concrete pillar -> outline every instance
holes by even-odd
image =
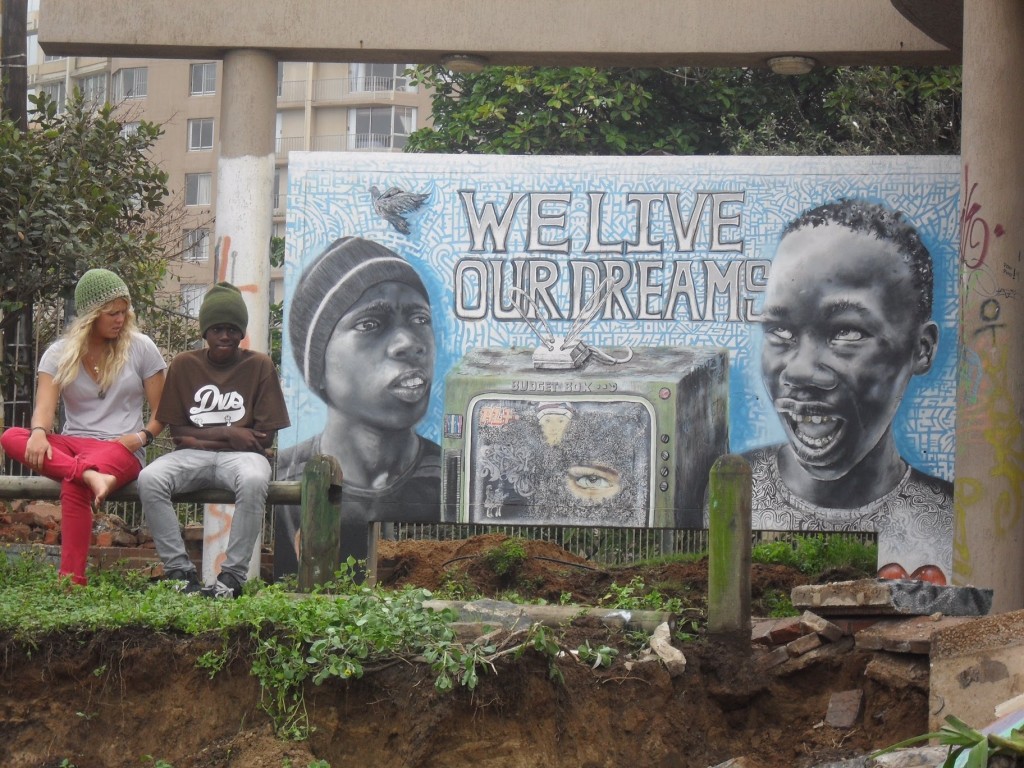
[[[957,397],[957,437],[955,471],[954,583],[994,589],[993,612],[1024,608],[1024,431],[1021,414],[1024,403],[1024,216],[1024,154],[1021,150],[1021,130],[1024,125],[1024,102],[1018,94],[1020,74],[1024,69],[1024,4],[1017,0],[964,0],[962,185],[961,192],[960,363]]]
[[[245,299],[249,315],[247,334],[242,346],[263,352],[269,350],[269,329],[270,239],[272,230],[277,60],[271,53],[258,50],[233,50],[226,53],[223,60],[222,109],[219,124],[220,153],[217,172],[217,207],[215,231],[217,281],[227,280],[238,287]],[[235,505],[207,505],[204,520],[203,578],[208,584],[213,580],[225,555]],[[258,577],[262,537],[257,541],[249,572],[249,578]]]
[[[218,160],[215,239],[217,246],[217,279],[229,281],[239,287],[245,297],[250,316],[247,338],[243,345],[265,353],[269,347],[268,323],[270,270],[269,247],[272,230],[277,60],[271,53],[257,50],[231,50],[224,55],[223,66],[222,110],[220,120],[220,155]]]

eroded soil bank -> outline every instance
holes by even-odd
[[[559,631],[565,647],[607,644],[621,649],[612,666],[595,670],[567,655],[556,661],[564,681],[552,680],[548,659],[533,651],[500,660],[494,673],[483,675],[476,691],[435,692],[427,666],[404,661],[368,671],[363,679],[306,687],[306,705],[314,731],[307,743],[275,739],[240,642],[233,660],[213,678],[195,662],[204,652],[223,649],[218,637],[192,638],[134,630],[52,638],[30,648],[3,638],[0,653],[0,765],[12,768],[72,765],[82,768],[136,768],[162,760],[176,768],[305,768],[316,758],[340,766],[573,766],[577,767],[662,766],[705,768],[743,754],[765,768],[813,766],[827,760],[858,755],[926,730],[927,695],[921,688],[864,674],[872,655],[848,648],[783,673],[761,671],[758,648],[717,643],[706,638],[676,644],[687,656],[686,672],[673,679],[659,662],[626,666],[631,644],[624,634],[603,627],[574,624]],[[629,571],[604,572],[566,566],[567,553],[531,548],[525,574],[539,592],[577,594],[576,579],[593,587],[592,595],[633,578]],[[831,694],[852,689],[864,691],[864,711],[857,727],[840,731],[823,723]],[[667,594],[701,594],[706,587],[706,569],[694,563],[687,575],[648,571],[637,574]],[[470,581],[478,563],[460,543],[432,546],[433,577],[454,567],[464,568]],[[394,579],[429,581],[423,543],[387,553],[399,562]],[[777,572],[768,582],[800,581],[799,574]]]

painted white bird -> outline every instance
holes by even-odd
[[[390,187],[382,194],[377,186],[371,186],[369,190],[375,212],[387,221],[400,233],[408,235],[411,231],[404,215],[414,211],[420,207],[429,195],[425,194],[407,192],[397,187]]]

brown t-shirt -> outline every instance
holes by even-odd
[[[156,418],[169,425],[204,426],[237,426],[266,431],[275,431],[289,426],[290,422],[277,371],[269,355],[240,348],[238,359],[227,365],[215,365],[209,361],[206,349],[181,352],[171,361]]]

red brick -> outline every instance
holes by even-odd
[[[60,540],[60,531],[55,529],[45,531],[42,540],[44,544],[51,545],[59,544]]]
[[[805,611],[800,618],[801,626],[808,632],[815,632],[829,642],[837,642],[843,635],[843,630],[838,626],[832,622],[817,615],[809,611]]]
[[[786,644],[802,636],[807,633],[801,627],[799,617],[789,617],[777,620],[770,632],[769,636],[773,644]]]
[[[94,537],[94,546],[103,547],[109,547],[113,545],[114,534],[110,530],[97,533]]]
[[[28,525],[20,524],[12,524],[0,528],[0,541],[17,542],[24,542],[29,540],[31,529]]]
[[[62,515],[60,506],[49,502],[39,501],[35,501],[26,505],[23,511],[37,515],[40,519],[48,519],[58,525]]]

